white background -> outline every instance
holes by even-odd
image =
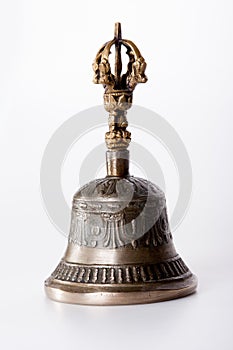
[[[144,347],[161,349],[233,349],[232,325],[233,319],[232,244],[232,172],[233,50],[233,3],[229,0],[209,0],[112,1],[44,0],[2,1],[0,12],[0,84],[1,202],[1,244],[0,349],[92,349],[140,349]],[[184,221],[173,236],[179,253],[199,278],[198,294],[182,299],[157,304],[121,307],[91,307],[60,304],[46,299],[43,289],[43,281],[52,271],[64,252],[66,240],[50,222],[43,208],[39,186],[40,165],[43,152],[53,132],[71,116],[102,101],[102,88],[93,84],[91,63],[101,44],[112,38],[114,21],[122,21],[123,36],[136,42],[147,61],[148,83],[137,88],[134,97],[136,103],[154,110],[168,120],[183,139],[192,163],[194,182],[192,203]]]

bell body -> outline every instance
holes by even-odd
[[[67,249],[63,258],[55,270],[45,283],[45,289],[48,296],[52,299],[62,302],[98,305],[113,305],[146,303],[177,298],[193,293],[197,285],[197,279],[190,271],[176,251],[174,245],[168,222],[166,203],[164,194],[157,186],[146,180],[131,176],[120,177],[108,176],[102,179],[95,180],[84,186],[74,195],[72,211],[71,225]]]

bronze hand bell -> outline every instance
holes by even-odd
[[[175,249],[168,221],[165,196],[159,187],[147,180],[129,175],[129,153],[127,149],[131,139],[131,135],[127,128],[128,124],[126,114],[132,103],[133,91],[138,83],[144,83],[148,80],[145,74],[146,64],[139,50],[133,42],[129,40],[122,39],[120,23],[116,23],[114,38],[102,46],[98,52],[93,64],[94,74],[94,83],[103,85],[105,90],[104,95],[104,105],[109,114],[109,129],[105,137],[107,148],[106,156],[107,174],[105,178],[94,180],[82,187],[74,196],[71,217],[71,223],[67,249],[63,258],[53,273],[45,282],[45,291],[50,298],[57,301],[70,303],[100,305],[114,305],[147,303],[172,299],[188,295],[195,291],[197,286],[197,280],[177,253]],[[122,44],[126,48],[129,61],[126,74],[122,74],[121,49]],[[109,61],[110,48],[115,44],[115,70],[113,75]]]

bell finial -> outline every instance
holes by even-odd
[[[130,132],[126,130],[128,123],[126,117],[127,110],[132,106],[133,91],[138,83],[144,83],[148,80],[145,74],[146,63],[139,50],[135,44],[131,40],[122,39],[121,29],[121,25],[118,21],[115,25],[114,37],[113,40],[109,41],[101,47],[97,54],[93,64],[94,76],[93,82],[97,84],[102,84],[105,90],[104,97],[104,107],[109,113],[109,132],[106,133],[106,143],[109,150],[125,150],[129,145],[131,137]],[[126,53],[129,57],[129,61],[127,66],[127,70],[123,75],[122,72],[121,44],[127,49]],[[109,61],[110,50],[113,45],[115,45],[115,59],[114,74],[112,73]]]
[[[114,39],[109,41],[101,47],[97,54],[93,64],[94,76],[93,82],[97,84],[103,84],[106,92],[107,91],[115,90],[120,91],[125,91],[132,92],[138,83],[144,83],[148,80],[145,74],[146,63],[139,50],[135,44],[131,40],[122,39],[121,29],[121,25],[118,21],[115,25]],[[121,76],[122,65],[121,60],[121,45],[125,46],[127,50],[126,53],[129,57],[129,62],[127,68],[127,72]],[[115,71],[113,75],[109,61],[110,50],[113,45],[115,45]]]

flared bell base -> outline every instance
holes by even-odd
[[[77,247],[73,244],[69,244],[64,257],[50,277],[45,282],[45,290],[48,297],[54,300],[61,302],[91,305],[121,305],[147,303],[162,301],[183,297],[196,291],[197,284],[197,278],[192,273],[181,258],[176,252],[171,240],[166,247],[142,248],[138,249],[122,248],[110,250],[96,249],[84,247]]]
[[[190,295],[196,291],[197,283],[197,278],[193,275],[189,275],[189,277],[165,282],[158,282],[147,284],[143,283],[132,285],[121,284],[121,286],[109,285],[95,285],[95,286],[84,283],[76,284],[71,282],[57,281],[46,281],[45,290],[48,297],[53,300],[66,303],[90,305],[121,305],[140,304],[157,302],[170,300]]]
[[[75,195],[73,201],[71,225],[67,248],[64,256],[52,274],[45,282],[45,289],[48,296],[52,299],[61,302],[95,305],[119,305],[148,303],[173,299],[185,296],[194,292],[197,286],[197,280],[176,251],[169,226],[164,193],[155,185],[143,179],[128,176],[127,178],[111,177],[95,180],[81,188]]]

